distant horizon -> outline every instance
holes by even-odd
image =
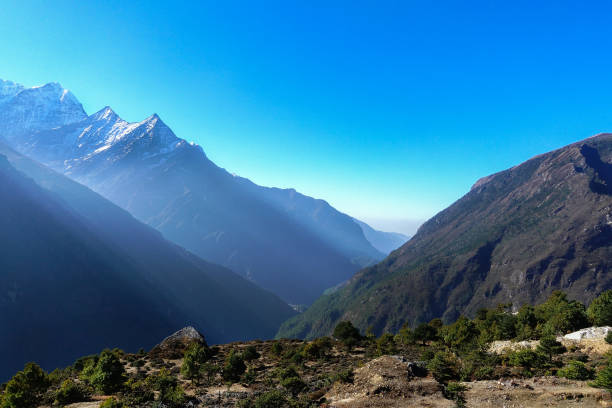
[[[176,6],[164,1],[122,3],[114,0],[101,4],[34,0],[26,2],[10,2],[4,7],[0,27],[0,77],[29,87],[56,81],[72,91],[90,114],[107,105],[127,121],[136,122],[156,113],[181,138],[199,144],[215,164],[265,187],[293,188],[306,195],[325,200],[340,211],[367,222],[377,229],[413,235],[417,226],[462,197],[478,179],[516,165],[532,157],[612,129],[612,82],[608,79],[612,61],[605,38],[612,38],[612,31],[605,19],[612,7],[603,1],[584,5],[532,3],[493,4],[478,1],[468,8],[458,1],[432,4],[385,2],[373,6],[362,3],[313,3],[298,5],[272,1],[261,4],[202,3]]]

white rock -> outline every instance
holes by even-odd
[[[575,332],[565,335],[563,339],[570,340],[593,339],[604,339],[609,332],[612,331],[612,327],[607,326],[603,327],[591,327],[579,330]]]

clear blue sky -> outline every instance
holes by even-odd
[[[7,0],[0,7],[0,77],[32,86],[55,80],[74,92],[90,114],[108,104],[127,120],[138,121],[155,112],[181,137],[199,143],[216,164],[265,186],[294,187],[303,193],[325,199],[341,210],[383,228],[410,232],[412,221],[428,218],[462,196],[479,177],[510,167],[530,157],[612,128],[612,41],[611,6],[606,2],[461,1],[279,2],[45,1]]]

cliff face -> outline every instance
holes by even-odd
[[[482,307],[511,302],[517,307],[524,303],[541,301],[554,290],[561,289],[577,300],[588,301],[598,293],[612,286],[608,272],[612,269],[612,134],[602,134],[536,157],[520,165],[479,180],[466,195],[424,224],[413,238],[380,263],[357,274],[346,287],[332,295],[323,297],[304,314],[286,323],[278,334],[285,336],[312,336],[328,333],[337,321],[349,319],[362,328],[373,326],[376,331],[397,330],[405,321],[412,325],[438,316],[449,322],[461,314],[472,314]]]

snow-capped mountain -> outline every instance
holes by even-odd
[[[58,127],[85,119],[87,116],[80,103],[71,92],[65,89],[59,83],[50,83],[40,87],[26,88],[9,81],[3,81],[0,85],[0,133],[8,141],[15,140],[20,137],[39,130]]]
[[[0,106],[0,118],[5,118],[0,134],[13,148],[81,182],[125,209],[141,220],[156,228],[171,240],[208,260],[228,267],[279,295],[291,304],[309,304],[326,289],[346,280],[361,267],[382,258],[384,254],[374,248],[351,217],[336,210],[326,202],[302,195],[294,190],[261,187],[244,178],[233,175],[211,162],[200,147],[178,138],[156,114],[138,123],[127,123],[108,107],[88,117],[74,96],[56,84],[49,84],[42,87],[19,90]]]

